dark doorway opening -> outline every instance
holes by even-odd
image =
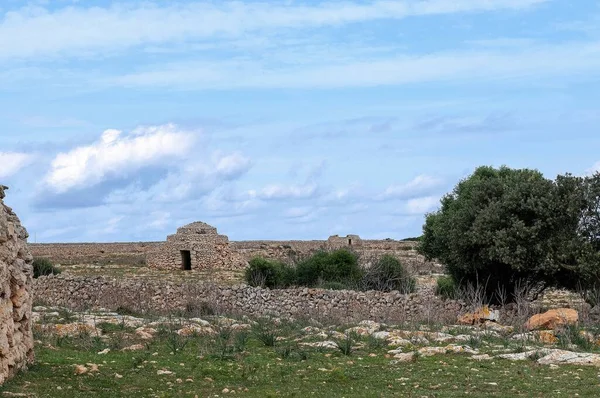
[[[350,239],[348,239],[348,243],[351,247],[352,243],[352,240]]]
[[[192,269],[191,258],[191,252],[187,250],[183,250],[181,251],[182,263],[182,269],[185,270],[190,270]]]

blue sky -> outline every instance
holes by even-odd
[[[324,239],[331,235],[356,233],[366,238],[402,238],[420,234],[425,212],[435,210],[441,196],[479,165],[537,168],[549,177],[568,172],[581,175],[600,168],[600,2],[555,0],[239,1],[39,1],[5,0],[0,3],[0,183],[10,186],[6,202],[14,208],[36,242],[161,240],[179,226],[197,220],[208,222],[233,239]]]

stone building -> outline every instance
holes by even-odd
[[[9,378],[32,362],[34,358],[33,349],[33,338],[31,322],[32,300],[32,284],[33,272],[32,263],[33,259],[27,247],[28,232],[21,225],[17,216],[3,201],[7,187],[0,185],[0,385]]]
[[[361,238],[357,235],[348,235],[344,237],[341,237],[337,235],[333,235],[328,238],[327,242],[327,246],[332,249],[359,247],[363,246],[363,242]]]
[[[148,267],[163,269],[179,269],[189,271],[215,268],[228,269],[243,268],[247,265],[238,255],[233,253],[229,245],[228,237],[224,235],[219,235],[216,228],[202,222],[195,222],[179,228],[176,234],[169,235],[165,243],[148,253],[147,258]]]

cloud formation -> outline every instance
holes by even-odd
[[[5,12],[0,22],[0,57],[5,59],[65,55],[85,56],[99,52],[118,51],[140,46],[228,37],[243,37],[252,32],[285,29],[314,28],[388,19],[401,19],[406,17],[523,9],[543,3],[550,0],[498,0],[492,1],[470,0],[451,1],[443,0],[409,1],[394,1],[386,0],[362,2],[356,1],[335,2],[330,0],[313,4],[250,2],[206,2],[170,3],[146,2],[134,5],[124,4],[115,4],[107,8],[74,6],[52,9],[36,6],[29,6]]]
[[[443,180],[429,175],[418,175],[410,181],[408,183],[402,184],[391,185],[381,194],[376,197],[381,200],[391,200],[389,199],[404,200],[425,196],[441,189],[443,185]]]
[[[33,159],[33,155],[24,153],[16,152],[0,152],[0,178],[5,178],[10,177],[29,164],[30,164]]]
[[[89,145],[78,147],[67,152],[59,153],[51,163],[51,169],[45,177],[44,182],[47,188],[56,193],[63,193],[75,188],[89,187],[111,178],[121,178],[136,172],[145,167],[159,164],[171,159],[181,158],[188,152],[195,138],[191,133],[178,130],[173,124],[155,127],[139,128],[128,134],[113,129],[104,131],[99,140]]]

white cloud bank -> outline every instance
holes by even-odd
[[[431,194],[434,191],[439,190],[442,186],[444,180],[428,175],[419,175],[407,183],[403,184],[393,185],[389,186],[380,196],[376,197],[381,200],[398,199],[409,199]]]
[[[29,154],[16,152],[0,152],[0,178],[6,178],[12,176],[24,167],[28,165],[33,160],[33,156]]]
[[[193,142],[194,138],[190,132],[180,131],[173,124],[153,127],[139,128],[128,134],[118,130],[105,130],[99,140],[89,145],[78,147],[70,151],[58,154],[51,163],[51,169],[44,179],[45,185],[55,192],[62,193],[75,188],[91,186],[111,177],[121,177],[137,171],[146,166],[159,165],[164,161],[170,158],[179,158],[185,155]]]
[[[137,46],[227,37],[244,37],[252,32],[270,30],[311,28],[387,19],[401,19],[405,17],[525,9],[550,0],[409,0],[401,1],[381,0],[364,2],[356,1],[322,1],[316,4],[301,4],[290,2],[245,2],[239,1],[174,3],[144,2],[136,5],[116,4],[108,8],[72,6],[50,10],[46,8],[29,6],[0,14],[0,58],[10,59],[41,56],[74,55],[79,56],[109,50],[123,50]]]

